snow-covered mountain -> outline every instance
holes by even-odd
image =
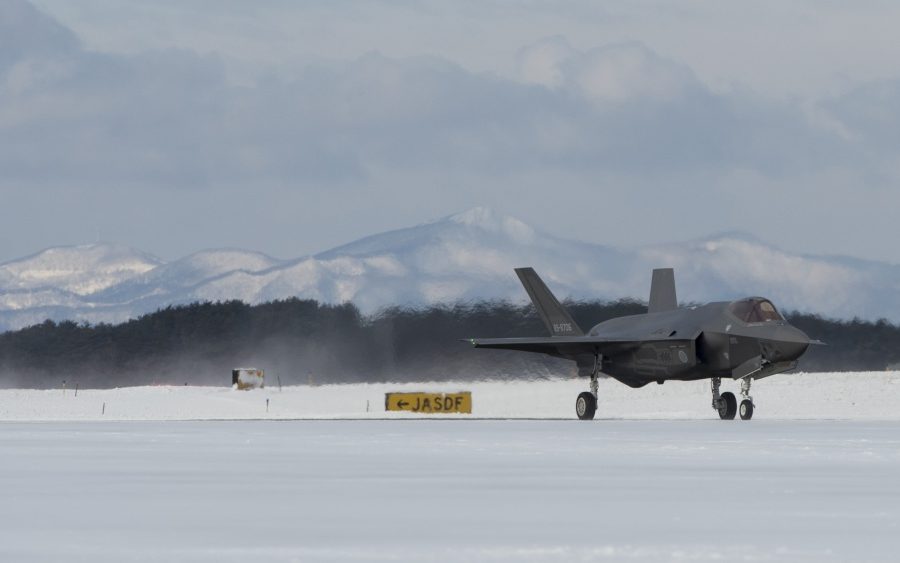
[[[740,233],[725,233],[698,240],[625,249],[561,239],[489,209],[477,208],[433,222],[372,236],[308,257],[283,262],[260,253],[232,249],[204,251],[167,263],[140,251],[116,245],[101,244],[49,249],[35,255],[0,265],[0,329],[17,328],[49,319],[115,323],[168,305],[203,300],[238,299],[253,303],[294,296],[329,302],[352,301],[367,313],[389,305],[415,305],[462,300],[502,298],[523,301],[526,297],[511,269],[525,265],[535,266],[558,296],[579,299],[646,298],[652,267],[675,267],[680,300],[696,302],[734,298],[747,295],[766,295],[786,309],[809,311],[837,317],[885,318],[900,322],[900,266],[841,257],[797,255]]]

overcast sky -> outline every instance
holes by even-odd
[[[0,0],[0,261],[52,246],[103,240],[128,244],[169,259],[209,247],[238,246],[286,258],[316,252],[375,232],[412,225],[479,205],[490,206],[556,235],[604,244],[631,245],[687,239],[725,230],[743,230],[789,250],[855,256],[900,262],[896,217],[900,202],[900,44],[895,38],[900,6],[897,2],[547,1],[465,0],[445,2],[174,0]]]

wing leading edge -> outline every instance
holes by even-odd
[[[602,354],[607,355],[623,352],[654,341],[642,340],[601,338],[588,336],[582,337],[539,337],[470,339],[466,340],[476,348],[503,349],[569,356]]]

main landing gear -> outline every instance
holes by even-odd
[[[597,398],[599,389],[598,380],[599,368],[601,361],[600,356],[596,356],[590,377],[590,392],[583,392],[579,394],[576,400],[576,414],[580,420],[592,420],[595,415],[597,407]]]
[[[741,386],[741,390],[742,400],[739,407],[735,396],[732,392],[719,393],[721,379],[716,377],[711,379],[712,397],[712,406],[718,413],[722,420],[733,420],[739,412],[741,420],[749,420],[753,417],[754,405],[752,399],[749,393],[752,380],[750,377],[742,379]]]

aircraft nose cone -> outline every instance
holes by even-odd
[[[791,361],[796,360],[805,353],[810,344],[810,338],[802,331],[792,326],[784,326],[779,333],[775,345],[775,351],[778,357],[771,359],[775,361]]]

